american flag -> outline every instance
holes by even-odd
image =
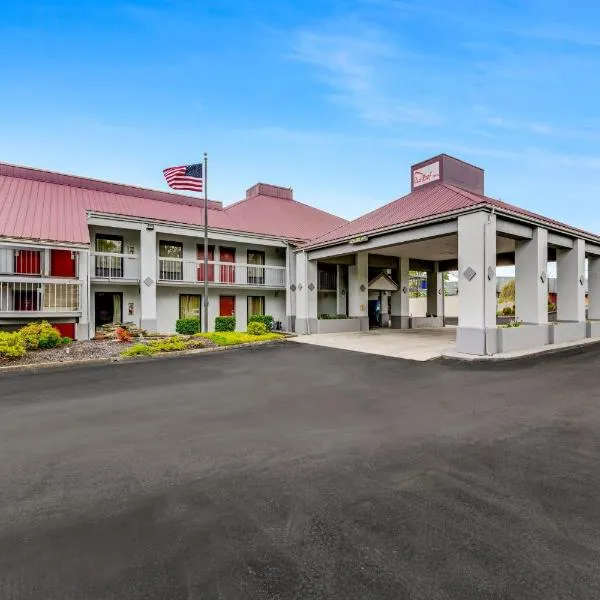
[[[196,191],[203,191],[203,165],[199,163],[197,164],[187,165],[168,168],[162,171],[168,184],[172,189]]]

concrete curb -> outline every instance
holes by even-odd
[[[460,355],[457,353],[452,353],[442,354],[439,358],[433,360],[442,360],[446,362],[454,362],[462,364],[471,364],[504,363],[524,360],[559,354],[565,354],[583,349],[592,348],[600,344],[600,339],[587,339],[555,345],[550,345],[529,351],[528,350],[518,351],[504,355],[480,356],[472,355]]]
[[[113,363],[146,362],[180,357],[184,356],[227,351],[257,346],[273,345],[286,342],[289,336],[287,336],[281,339],[270,340],[225,346],[220,346],[208,348],[199,348],[195,349],[163,353],[152,356],[139,356],[127,357],[117,356],[104,358],[86,359],[67,361],[59,361],[29,364],[25,365],[11,365],[0,367],[0,375],[13,373],[50,370],[54,368],[59,369],[67,367],[88,366],[100,365]]]

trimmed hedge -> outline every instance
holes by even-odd
[[[196,318],[184,318],[176,321],[176,332],[183,335],[192,335],[200,332],[200,319]]]
[[[269,315],[252,315],[248,320],[248,324],[255,322],[263,323],[267,329],[267,331],[271,331],[273,327],[273,316]]]
[[[215,318],[215,332],[228,332],[235,331],[236,325],[236,320],[235,316],[219,316]]]
[[[267,334],[267,328],[265,324],[257,321],[253,321],[248,324],[247,333],[251,335],[260,336]]]

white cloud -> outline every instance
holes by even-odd
[[[341,27],[336,31],[318,30],[301,30],[295,36],[293,46],[293,59],[315,66],[320,78],[330,90],[329,99],[357,110],[361,118],[373,124],[386,126],[409,123],[424,125],[436,125],[442,122],[440,115],[420,102],[406,100],[410,86],[406,86],[402,94],[396,93],[387,81],[389,73],[402,68],[402,62],[411,58],[400,53],[398,48],[388,41],[381,30],[361,24],[357,26]]]

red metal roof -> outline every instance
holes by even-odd
[[[57,242],[89,244],[87,211],[194,225],[203,225],[202,200],[194,197],[95,180],[86,178],[0,163],[0,236]],[[297,240],[307,240],[345,222],[339,218],[295,201],[258,195],[224,209],[220,202],[209,201],[209,225],[213,228],[266,235]]]
[[[473,193],[453,185],[438,183],[416,190],[379,208],[318,237],[311,240],[305,247],[316,247],[327,245],[361,235],[373,234],[391,229],[396,226],[439,216],[480,206],[485,206],[513,213],[539,221],[546,224],[594,238],[599,238],[595,234],[589,233],[507,203],[486,196]]]

